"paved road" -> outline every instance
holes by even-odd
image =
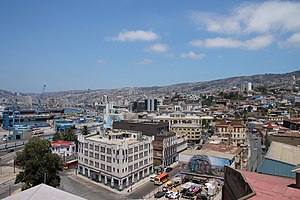
[[[15,180],[13,179],[11,180],[10,180],[4,183],[0,184],[0,199],[6,198],[7,197],[13,194],[13,192],[20,188],[22,185],[22,183],[14,184]]]
[[[129,195],[128,196],[129,199],[140,199],[143,197],[149,198],[147,197],[151,196],[163,186],[158,187],[157,185],[154,185],[154,183],[149,181],[149,182],[145,184],[141,187],[134,191]],[[178,172],[179,170],[179,166],[176,166],[169,174],[170,178],[174,177]]]
[[[117,200],[126,199],[126,197],[116,193],[114,193],[106,189],[94,184],[89,181],[80,178],[73,175],[70,175],[65,172],[64,172],[62,173],[61,174],[61,182],[60,189],[78,196],[91,200],[98,200],[96,199],[103,200]],[[72,176],[71,178],[69,177]]]

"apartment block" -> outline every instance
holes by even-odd
[[[153,170],[153,150],[152,143],[153,137],[145,136],[141,132],[118,130],[112,130],[105,133],[85,136],[81,135],[78,136],[79,144],[78,173],[88,177],[97,182],[99,182],[117,189],[122,190],[136,182],[151,174]]]

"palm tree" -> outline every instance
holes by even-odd
[[[83,126],[83,128],[81,130],[82,135],[88,135],[90,133],[88,127],[87,126]]]
[[[64,140],[67,141],[71,141],[76,142],[77,141],[77,137],[74,132],[73,129],[67,129],[64,133]]]

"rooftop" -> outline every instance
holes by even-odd
[[[59,140],[55,142],[51,142],[51,146],[69,146],[74,145],[74,142],[68,141],[63,141]]]
[[[200,124],[196,124],[184,123],[177,123],[170,126],[174,128],[180,128],[178,127],[183,128],[181,127],[186,128],[201,128],[201,125]]]
[[[300,163],[300,148],[295,146],[273,141],[271,144],[271,145],[266,156],[266,158],[294,165],[296,165]]]
[[[8,197],[3,199],[6,200],[42,200],[40,199],[47,200],[54,200],[58,199],[71,200],[86,200],[83,198],[72,194],[55,188],[44,184],[41,184],[36,186],[16,194]]]
[[[249,199],[254,200],[266,200],[270,199],[275,200],[295,200],[300,199],[300,189],[298,189],[288,186],[295,183],[294,179],[285,178],[281,177],[268,175],[245,171],[240,171],[244,176],[245,178],[250,184],[257,194]]]
[[[226,153],[213,150],[206,149],[205,151],[204,149],[198,150],[194,150],[190,149],[192,150],[186,150],[181,153],[181,154],[192,155],[205,155],[214,157],[223,158],[231,160],[237,155],[230,153]]]
[[[235,154],[237,155],[241,153],[242,149],[243,148],[238,147],[235,147],[231,145],[215,144],[209,143],[205,145],[202,149],[203,150],[212,150],[225,153]]]

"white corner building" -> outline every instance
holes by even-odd
[[[99,182],[117,189],[122,190],[129,187],[136,182],[151,174],[153,170],[153,150],[152,143],[153,137],[145,136],[141,132],[117,130],[112,130],[105,133],[84,136],[80,134],[78,138],[79,143],[78,148],[78,173],[83,175],[97,182]]]

